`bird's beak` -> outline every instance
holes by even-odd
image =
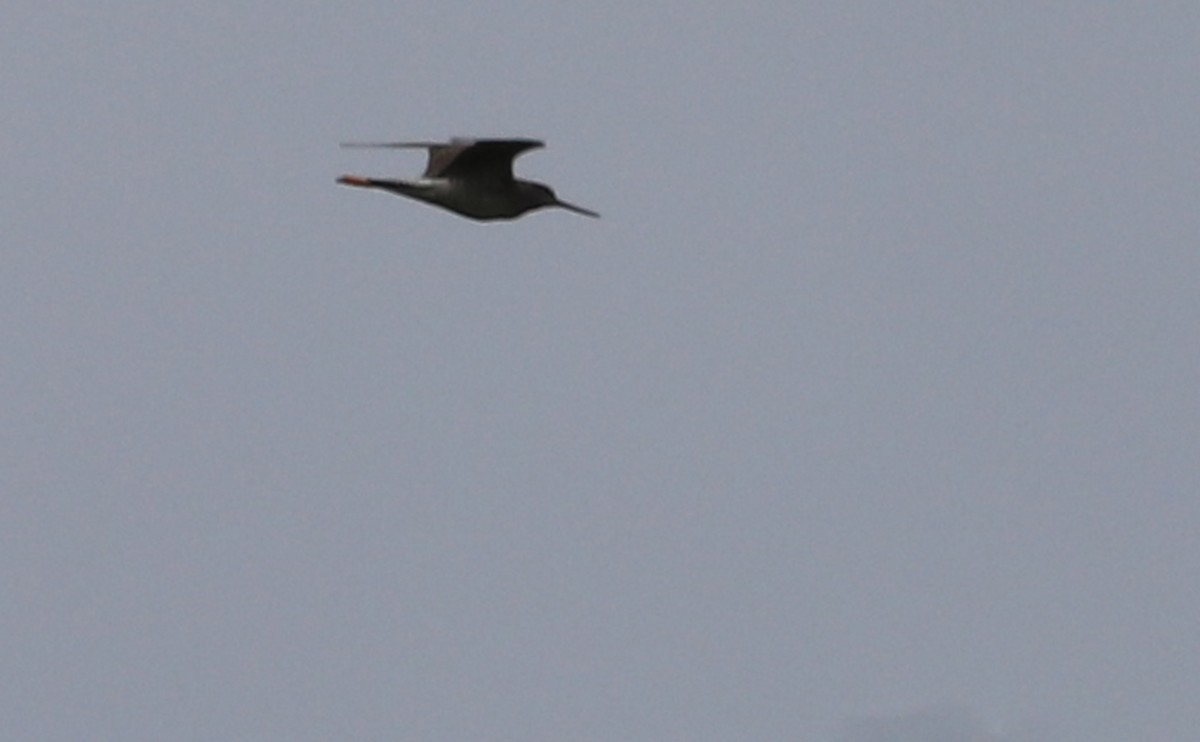
[[[561,200],[556,200],[554,205],[568,210],[595,218],[600,218],[599,214],[595,212],[572,204]]]

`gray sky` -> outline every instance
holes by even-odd
[[[390,2],[100,3],[11,1],[0,33],[3,126],[0,445],[0,738],[35,740],[815,740],[821,742],[1104,742],[1190,739],[1200,725],[1200,482],[1199,9],[1195,3],[805,3],[511,3],[507,5]],[[340,140],[532,135],[549,142],[517,167],[604,219],[553,211],[484,226],[408,200],[335,186],[338,174],[403,175],[421,171],[421,153],[339,150]]]

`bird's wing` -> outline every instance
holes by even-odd
[[[512,181],[512,161],[524,151],[545,146],[541,141],[526,139],[501,140],[497,139],[469,140],[454,139],[450,144],[431,149],[429,168],[426,174],[431,177],[439,177]]]
[[[512,161],[520,154],[528,150],[545,146],[543,142],[530,139],[477,139],[455,138],[448,143],[418,142],[356,142],[344,143],[340,146],[351,148],[412,148],[427,149],[429,155],[424,177],[431,178],[441,177],[454,178],[512,180]]]
[[[345,148],[389,148],[422,149],[428,150],[429,158],[424,177],[435,177],[437,169],[444,166],[443,161],[447,161],[447,157],[453,159],[453,154],[447,151],[455,147],[444,143],[426,142],[347,142],[340,145]]]
[[[434,147],[446,146],[442,143],[418,142],[347,142],[340,145],[345,148],[415,148],[426,149]]]

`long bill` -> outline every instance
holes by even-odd
[[[554,205],[568,210],[595,218],[600,218],[600,215],[596,212],[590,210],[561,200],[556,200]]]

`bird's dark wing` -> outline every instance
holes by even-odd
[[[455,139],[449,144],[431,148],[429,166],[426,173],[426,177],[437,177],[509,181],[513,180],[512,163],[516,157],[525,151],[544,146],[541,141],[526,139],[500,140],[496,139],[472,140]]]
[[[506,181],[512,181],[512,161],[520,154],[528,150],[545,146],[543,142],[530,139],[472,139],[456,138],[447,143],[418,142],[344,143],[340,146],[351,148],[414,148],[427,149],[429,154],[427,166],[423,176],[429,178],[444,177],[449,178],[488,179]]]

